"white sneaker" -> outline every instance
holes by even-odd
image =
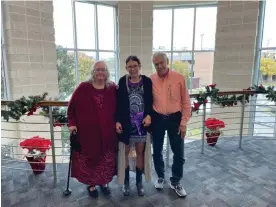
[[[155,183],[155,188],[159,190],[162,190],[164,186],[164,179],[162,178],[158,178],[158,179]]]
[[[177,195],[181,197],[185,197],[187,194],[184,188],[179,184],[174,185],[171,183],[170,182],[170,187],[175,191]]]

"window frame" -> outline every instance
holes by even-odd
[[[114,53],[114,60],[115,78],[115,82],[117,82],[119,78],[118,75],[119,62],[118,61],[118,11],[118,7],[114,5],[101,2],[93,1],[73,0],[71,0],[72,15],[73,35],[73,43],[74,47],[72,48],[58,48],[57,50],[73,51],[74,53],[74,64],[76,83],[76,87],[79,85],[80,81],[79,77],[78,58],[78,52],[95,52],[96,54],[96,61],[100,60],[99,59],[99,53],[102,52],[110,52]],[[82,49],[78,48],[77,39],[76,18],[76,9],[75,4],[76,2],[85,3],[94,5],[95,17],[95,45],[95,49]],[[114,19],[113,17],[115,29],[114,30],[114,50],[102,50],[99,48],[98,27],[98,5],[112,7],[114,10]]]
[[[11,100],[10,99],[10,86],[8,74],[7,60],[6,49],[5,39],[4,28],[3,22],[2,20],[1,22],[1,76],[3,76],[4,83],[4,88],[1,88],[1,90],[4,90],[4,95],[3,99],[1,96],[1,100]],[[1,17],[3,21],[3,7],[3,5],[1,8]],[[2,5],[2,2],[1,3]]]
[[[271,47],[263,47],[263,38],[265,22],[266,6],[266,0],[259,2],[259,13],[257,34],[256,41],[256,47],[255,51],[256,51],[255,55],[252,80],[252,85],[259,85],[260,83],[260,76],[262,76],[260,69],[261,59],[262,55],[262,51],[267,50],[276,50],[276,45]],[[255,124],[259,124],[258,123],[255,119],[256,113],[257,106],[256,108],[257,101],[257,97],[253,96],[251,102],[249,118],[249,136],[253,137],[254,136]],[[274,136],[276,136],[276,124],[275,122],[274,128],[275,128],[274,132]]]
[[[158,10],[167,10],[171,9],[172,11],[172,15],[171,40],[170,50],[154,50],[154,48],[152,48],[153,53],[158,51],[168,53],[170,54],[170,59],[169,57],[170,63],[170,68],[174,67],[173,66],[173,54],[176,53],[192,53],[192,58],[191,69],[190,74],[194,74],[195,54],[197,52],[215,52],[215,47],[214,49],[206,50],[196,50],[195,47],[196,24],[197,7],[198,8],[218,7],[218,2],[210,2],[212,3],[190,4],[185,5],[167,6],[154,6],[153,11]],[[173,50],[173,46],[174,26],[174,17],[175,9],[187,9],[190,8],[194,9],[193,24],[193,32],[192,45],[192,49],[190,50]],[[192,81],[190,81],[189,90],[190,93],[192,93]]]

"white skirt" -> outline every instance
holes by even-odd
[[[144,160],[144,169],[145,181],[147,182],[151,181],[152,171],[152,162],[151,143],[151,135],[148,133],[147,132],[146,143],[145,141],[146,147],[145,145]],[[119,146],[118,155],[117,182],[118,184],[122,185],[124,184],[125,172],[125,144],[121,142],[119,142]],[[129,164],[131,172],[136,170],[136,155],[135,148],[132,146],[130,149],[129,157],[130,159]]]

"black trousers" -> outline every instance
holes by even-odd
[[[163,151],[163,148],[165,132],[167,130],[170,143],[171,149],[173,153],[172,176],[170,180],[172,184],[178,184],[183,176],[183,166],[185,162],[184,155],[184,141],[178,133],[182,115],[181,112],[177,112],[168,116],[159,114],[155,111],[152,116],[152,134],[153,154],[154,166],[157,174],[159,178],[164,178],[165,169],[162,151]]]

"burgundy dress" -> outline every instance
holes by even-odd
[[[68,112],[69,126],[77,126],[78,139],[81,146],[81,153],[73,152],[72,165],[72,171],[71,176],[75,178],[80,182],[89,185],[100,185],[109,183],[112,179],[115,173],[115,159],[117,151],[118,141],[116,135],[115,121],[114,117],[116,106],[116,85],[112,84],[104,89],[100,90],[93,87],[91,83],[85,82],[80,84],[73,94],[68,107]]]

